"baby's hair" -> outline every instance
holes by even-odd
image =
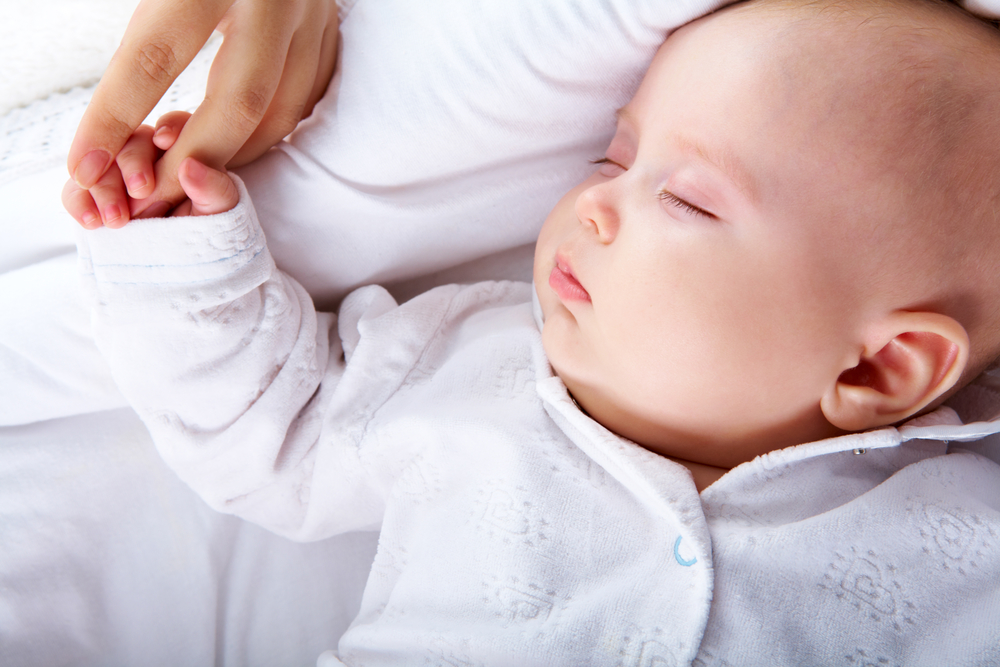
[[[1000,358],[1000,84],[1000,30],[995,22],[977,17],[949,0],[752,0],[732,6],[733,11],[793,13],[784,35],[794,36],[804,25],[835,30],[846,39],[857,38],[869,47],[870,60],[860,62],[857,92],[864,91],[854,101],[872,112],[876,122],[892,121],[897,141],[887,143],[881,157],[882,174],[890,178],[904,155],[921,167],[905,176],[912,187],[912,201],[918,204],[902,227],[873,219],[869,231],[874,258],[869,290],[897,290],[907,309],[936,311],[954,318],[967,330],[971,345],[969,361],[958,383],[941,401]]]

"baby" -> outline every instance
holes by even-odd
[[[952,665],[997,648],[991,631],[942,646],[938,632],[949,617],[995,613],[995,604],[962,590],[979,591],[997,574],[984,564],[959,583],[913,584],[926,567],[913,537],[861,496],[877,492],[890,515],[908,502],[922,518],[930,505],[902,481],[907,470],[944,452],[908,449],[892,425],[935,408],[1000,355],[1000,228],[996,221],[1000,123],[1000,33],[948,4],[931,1],[789,2],[761,0],[719,12],[675,32],[659,50],[634,98],[618,112],[618,130],[594,174],[563,197],[543,224],[536,247],[533,282],[442,286],[398,306],[382,288],[366,287],[346,297],[337,315],[316,313],[305,290],[274,267],[243,184],[188,158],[178,176],[190,200],[170,217],[80,235],[80,257],[94,309],[95,334],[123,392],[142,416],[165,460],[212,505],[296,539],[318,539],[353,529],[380,528],[380,544],[358,617],[327,664],[582,665],[853,663],[864,658]],[[153,160],[153,138],[146,130],[130,141],[125,159]],[[798,582],[771,594],[739,587],[759,578]],[[164,118],[157,146],[166,149],[186,117]],[[913,602],[920,595],[964,600],[932,613]],[[822,545],[843,561],[815,563],[794,555]],[[870,571],[888,563],[896,588],[885,588]],[[992,463],[972,454],[968,456],[970,481]]]

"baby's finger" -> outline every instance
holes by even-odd
[[[157,163],[151,166],[150,181],[155,184],[166,185],[166,190],[177,190],[176,194],[165,195],[164,188],[160,188],[159,196],[153,198],[156,188],[144,193],[143,199],[130,202],[131,217],[136,218],[161,217],[166,215],[174,208],[173,203],[183,194],[177,186],[175,174],[169,171],[169,158],[160,159],[162,153],[157,153]],[[191,116],[190,112],[180,111],[172,111],[161,116],[157,121],[156,126],[152,133],[152,143],[155,150],[166,151],[174,145],[181,131]],[[173,188],[169,185],[173,181]]]
[[[72,179],[69,179],[63,189],[61,195],[63,205],[73,218],[86,229],[94,229],[102,225],[100,214],[90,192],[82,188]]]
[[[208,167],[193,158],[188,157],[181,162],[178,172],[178,177],[181,185],[191,202],[190,215],[209,215],[231,210],[239,202],[239,195],[235,185],[231,178],[225,173]]]
[[[190,199],[184,199],[174,210],[170,212],[170,217],[180,217],[193,215],[192,210],[192,203]]]
[[[153,165],[157,157],[157,148],[152,144],[153,128],[147,125],[142,125],[132,135],[116,158],[117,164],[122,176],[129,195],[135,199],[142,199],[152,194],[155,183]]]
[[[100,213],[104,226],[111,228],[119,228],[125,225],[129,219],[129,208],[124,181],[117,164],[113,164],[89,191]]]
[[[157,121],[155,131],[153,135],[153,142],[157,148],[166,151],[174,144],[191,115],[191,113],[183,111],[172,111],[160,117]]]

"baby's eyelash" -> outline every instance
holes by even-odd
[[[705,210],[693,205],[686,201],[681,199],[669,191],[661,190],[658,194],[659,199],[688,212],[692,214],[706,217],[710,219],[717,219],[717,216]]]
[[[662,190],[657,194],[660,200],[665,201],[671,205],[686,211],[691,214],[705,217],[711,219],[717,219],[717,216],[705,210],[693,205],[670,192],[666,190]],[[598,165],[611,164],[621,167],[621,165],[606,157],[601,157],[588,160],[591,164]]]

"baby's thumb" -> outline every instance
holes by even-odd
[[[181,163],[178,170],[178,177],[180,184],[191,203],[190,215],[209,215],[227,211],[235,207],[239,200],[239,194],[233,181],[226,173],[210,168],[193,158],[187,157]]]

